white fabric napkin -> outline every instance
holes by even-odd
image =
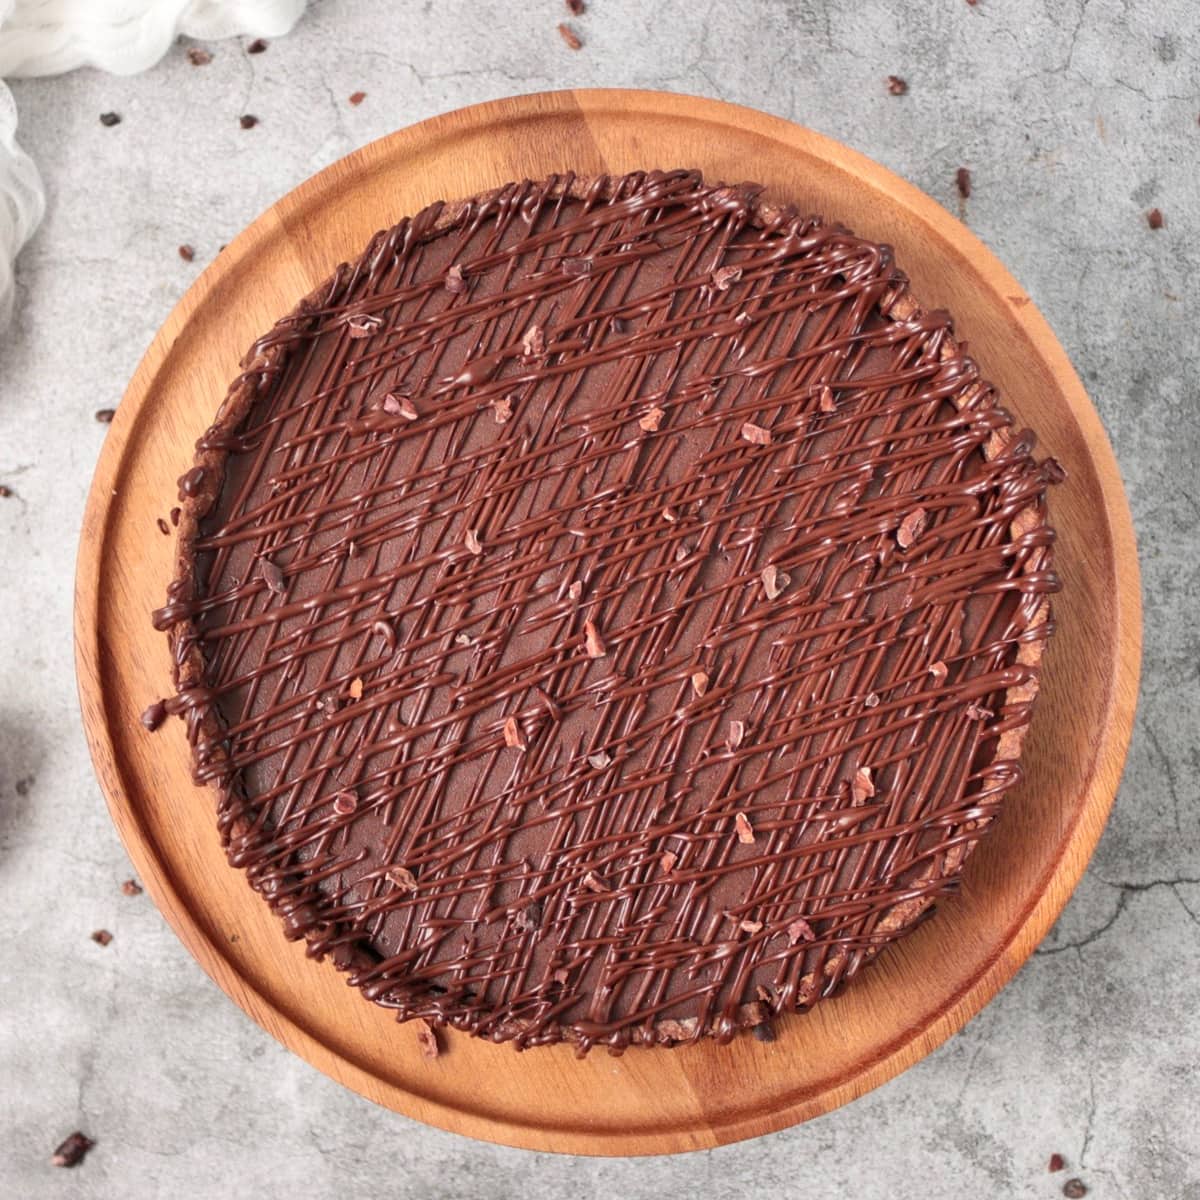
[[[0,332],[7,325],[11,317],[13,300],[13,260],[40,221],[44,211],[44,194],[40,178],[34,164],[16,143],[17,112],[11,93],[0,80]]]
[[[7,324],[12,308],[12,264],[18,252],[34,231],[44,212],[44,193],[35,165],[16,142],[17,113],[13,99],[2,78],[58,74],[86,64],[117,74],[134,74],[155,65],[180,34],[209,41],[239,35],[275,37],[288,33],[305,10],[307,0],[0,0],[0,330]]]

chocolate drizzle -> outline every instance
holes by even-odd
[[[1043,497],[1055,467],[1037,460],[953,336],[948,316],[916,307],[886,248],[762,200],[754,186],[712,187],[691,171],[515,184],[458,206],[435,205],[383,234],[257,343],[181,486],[180,571],[154,621],[171,635],[178,689],[165,708],[187,719],[197,781],[215,788],[227,855],[316,957],[328,955],[369,998],[398,1012],[522,1046],[569,1038],[582,1048],[729,1036],[830,994],[944,894],[1015,780],[1055,588]]]

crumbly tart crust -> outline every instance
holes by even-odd
[[[563,1040],[610,1048],[728,1037],[831,995],[956,885],[962,865],[1016,781],[1056,587],[1044,492],[1063,475],[1011,421],[940,313],[921,310],[887,248],[762,198],[758,187],[709,185],[694,171],[528,181],[424,212],[380,234],[253,347],[181,485],[177,573],[154,623],[170,635],[176,690],[165,708],[186,718],[197,783],[213,790],[226,853],[314,957],[329,957],[368,998],[397,1012],[522,1047]]]

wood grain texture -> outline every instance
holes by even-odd
[[[1131,519],[1108,440],[1066,356],[1020,286],[975,237],[929,198],[855,152],[787,122],[720,102],[638,91],[576,91],[508,99],[462,110],[390,135],[330,167],[275,204],[218,256],[170,315],[137,371],[107,437],[84,516],[76,581],[77,671],[86,730],[100,781],[129,853],[163,913],[214,980],[271,1034],[331,1076],[378,1103],[446,1129],[519,1146],[574,1153],[647,1154],[698,1149],[776,1130],[840,1106],[912,1065],[972,1017],[1018,969],[1048,930],[1082,874],[1115,796],[1132,726],[1142,645],[1138,570]],[[843,994],[806,1015],[783,1019],[774,1044],[748,1039],[577,1060],[566,1045],[517,1053],[451,1033],[438,1060],[423,1058],[413,1030],[361,999],[329,965],[310,962],[222,854],[207,793],[193,787],[183,724],[173,720],[152,736],[138,723],[141,710],[171,689],[169,651],[148,620],[172,574],[174,541],[154,526],[174,503],[175,487],[251,341],[381,228],[439,198],[467,196],[516,178],[560,171],[620,172],[656,166],[699,166],[709,178],[762,181],[771,196],[841,220],[861,235],[892,244],[924,305],[947,308],[1007,406],[1070,473],[1051,498],[1051,519],[1060,534],[1055,565],[1064,582],[1034,722],[1025,746],[1026,779],[968,863],[961,895],[943,903],[937,916],[886,952]]]

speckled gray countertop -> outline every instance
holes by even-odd
[[[1200,10],[1189,0],[945,0],[931,4],[594,0],[574,23],[586,45],[574,53],[557,36],[562,2],[325,0],[261,56],[220,42],[208,67],[191,67],[181,46],[147,75],[119,79],[91,71],[14,85],[24,142],[40,163],[51,195],[48,218],[19,262],[16,325],[0,338],[0,482],[13,490],[0,508],[0,1194],[11,1197],[584,1196],[856,1197],[871,1200],[1057,1196],[1075,1175],[1098,1197],[1200,1198],[1200,804],[1200,645],[1195,614],[1200,588],[1200,292]],[[73,560],[83,500],[105,429],[91,414],[115,403],[159,323],[217,248],[290,187],[365,141],[433,114],[498,95],[575,85],[659,87],[726,98],[792,118],[864,151],[957,211],[955,168],[969,166],[975,184],[964,215],[1040,305],[1084,379],[1114,442],[1138,527],[1145,597],[1144,685],[1128,767],[1111,822],[1085,880],[1050,938],[1006,989],[965,1030],[916,1067],[853,1105],[808,1125],[733,1147],[664,1160],[586,1160],[515,1152],[429,1129],[374,1107],[283,1050],[209,982],[146,897],[120,893],[130,869],[95,782],[81,733],[70,646]],[[75,1127],[98,1143],[73,1171],[50,1168],[50,1150]],[[906,96],[887,93],[888,74],[908,80]],[[107,948],[88,939],[98,925],[115,934]],[[1051,1152],[1066,1156],[1064,1173],[1046,1171]],[[1152,232],[1146,213],[1161,208],[1166,226]],[[124,117],[113,129],[97,120],[108,109]]]

